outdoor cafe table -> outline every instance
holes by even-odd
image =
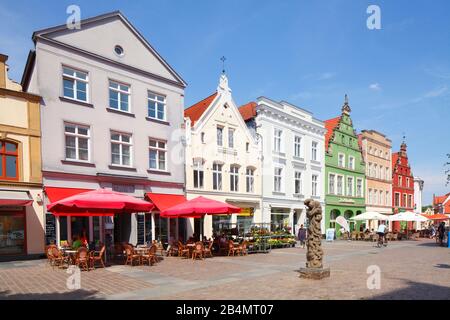
[[[71,264],[73,264],[75,263],[76,253],[77,255],[77,250],[71,249],[63,249],[62,247],[63,254],[69,257],[69,260]]]

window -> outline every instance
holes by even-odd
[[[203,161],[201,160],[194,160],[194,165],[193,163],[194,171],[193,169],[194,179],[194,188],[202,189],[204,185],[204,176]]]
[[[167,170],[166,159],[167,147],[167,143],[164,141],[157,140],[153,139],[149,139],[149,165],[150,169],[157,170],[165,171]]]
[[[274,151],[277,152],[281,152],[282,150],[282,130],[278,129],[274,129]]]
[[[249,152],[249,144],[247,141],[246,146],[246,152]]]
[[[330,174],[329,176],[329,180],[328,193],[331,194],[335,194],[335,176],[334,174]]]
[[[109,81],[109,106],[110,108],[126,112],[130,112],[129,102],[130,98],[130,85],[123,84],[113,81]]]
[[[219,146],[223,146],[223,127],[217,126],[217,130],[216,128],[217,134],[217,145]]]
[[[214,163],[213,166],[213,190],[222,190],[222,164]]]
[[[301,151],[301,144],[302,138],[298,136],[295,136],[294,141],[294,156],[300,158],[302,154]]]
[[[234,148],[234,132],[235,130],[231,128],[229,128],[228,131],[228,147],[230,148]]]
[[[391,180],[390,177],[390,172],[388,167],[385,169],[386,173],[386,178],[387,180]]]
[[[412,195],[408,195],[408,208],[412,208]]]
[[[389,155],[388,152],[385,152],[385,158],[388,159],[389,159]]]
[[[389,191],[386,191],[385,194],[385,205],[388,206],[390,205],[390,198]]]
[[[205,133],[203,132],[201,132],[201,142],[204,143],[205,143]]]
[[[239,191],[239,187],[238,189],[239,183],[239,175],[238,177],[239,171],[239,167],[234,165],[231,165],[230,168],[230,190],[235,192]]]
[[[373,204],[373,199],[372,195],[373,197],[372,189],[369,189],[368,192],[368,202],[369,204]]]
[[[312,175],[312,196],[317,196],[318,186],[318,176],[316,175]]]
[[[5,141],[0,141],[0,179],[7,179],[15,180],[19,179],[18,166],[18,145],[14,143]]]
[[[89,158],[90,131],[89,127],[80,125],[74,124],[65,123],[65,156],[66,160],[84,161],[88,162],[90,157]]]
[[[351,156],[349,158],[349,169],[353,169],[353,170],[355,169],[354,164],[355,166],[355,161],[354,163],[355,158]]]
[[[363,197],[363,185],[362,187],[363,182],[362,179],[358,178],[356,184],[356,196],[359,197]]]
[[[347,177],[347,196],[353,196],[353,189],[354,187],[353,182],[353,180],[354,182],[353,177]]]
[[[398,176],[398,182],[399,186],[402,186],[402,176]]]
[[[120,57],[124,55],[124,50],[120,45],[116,45],[114,48],[114,52]]]
[[[373,204],[376,204],[374,205],[378,204],[378,192],[377,190],[373,190]]]
[[[297,194],[302,194],[302,173],[298,171],[295,172],[295,176],[294,193]]]
[[[339,195],[343,195],[343,176],[337,176],[337,194]]]
[[[394,201],[394,206],[396,207],[400,207],[400,193],[397,193],[396,191]]]
[[[149,91],[148,94],[148,117],[154,119],[160,120],[162,121],[166,120],[166,97]]]
[[[402,205],[404,207],[406,207],[407,203],[407,195],[405,194],[403,194]]]
[[[406,178],[406,187],[410,187],[410,179],[408,178]]]
[[[377,164],[374,164],[373,167],[373,176],[374,178],[378,178],[378,168]]]
[[[379,178],[382,179],[384,179],[384,171],[385,173],[384,168],[383,166],[380,166],[379,170],[380,168],[380,174]]]
[[[274,171],[274,191],[277,192],[281,192],[282,190],[282,168],[275,168]]]
[[[63,93],[64,97],[81,101],[86,102],[88,101],[88,73],[66,67],[63,67]]]
[[[246,192],[253,193],[254,191],[254,169],[250,168],[247,168],[246,171]]]
[[[318,161],[317,152],[318,147],[318,143],[313,141],[312,144],[312,152],[311,159],[314,161]]]
[[[370,161],[367,168],[367,174],[370,178],[372,169],[372,164]]]
[[[111,157],[113,165],[128,166],[132,165],[131,155],[132,147],[132,142],[130,134],[119,133],[115,132],[111,132]]]
[[[340,167],[344,167],[345,165],[345,158],[344,154],[341,154],[341,152],[338,156],[338,166]]]
[[[379,204],[382,205],[383,205],[384,201],[383,200],[383,192],[381,189],[379,192]]]

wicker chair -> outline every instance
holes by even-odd
[[[370,233],[365,233],[364,236],[364,241],[370,241],[371,239]]]
[[[133,262],[136,260],[140,263],[141,263],[141,256],[135,252],[132,246],[130,245],[126,245],[125,248],[125,253],[126,257],[125,264],[126,265],[130,264],[130,266],[133,266]]]
[[[56,247],[56,245],[50,245],[46,247],[46,254],[47,260],[50,266],[53,266],[54,261],[54,257],[52,252],[54,247],[55,249]]]
[[[105,266],[103,258],[106,248],[106,247],[107,246],[103,245],[100,251],[92,251],[90,256],[90,260],[91,268],[94,269],[95,269],[95,263],[99,261],[103,268],[105,268]]]
[[[239,245],[239,250],[241,255],[248,255],[248,251],[247,247],[248,245],[248,241],[244,240],[242,244]]]
[[[178,243],[178,256],[181,257],[186,256],[186,258],[189,258],[190,252],[189,248],[186,246],[180,241]]]
[[[234,257],[237,251],[238,255],[241,251],[240,247],[239,246],[235,246],[233,241],[231,240],[229,240],[228,245],[228,256],[230,256],[232,254]]]
[[[194,249],[192,253],[192,259],[194,260],[198,258],[199,256],[203,261],[204,257],[204,247],[203,242],[199,241],[200,242],[196,242],[195,245]]]
[[[80,269],[82,265],[83,266],[85,270],[89,271],[89,267],[90,255],[87,248],[85,247],[80,247],[77,251],[75,262],[75,266],[76,264]]]
[[[150,266],[157,262],[157,260],[156,253],[157,249],[156,245],[152,245],[144,255],[142,255],[141,260],[142,258],[142,263],[144,263],[146,261],[149,265]]]
[[[356,241],[357,239],[357,234],[354,232],[352,232],[351,236],[351,240],[352,240]]]
[[[207,247],[204,248],[204,256],[206,257],[208,255],[211,257],[213,257],[212,253],[213,241],[210,241]]]
[[[69,257],[63,255],[63,254],[55,245],[51,250],[52,262],[53,262],[52,266],[63,267],[64,267],[64,263],[65,264],[69,265]]]
[[[179,244],[178,244],[174,242],[174,243],[171,244],[168,251],[167,252],[167,256],[173,256],[178,255],[179,248]]]

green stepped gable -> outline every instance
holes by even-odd
[[[340,230],[341,226],[334,221],[339,216],[343,216],[350,222],[349,218],[365,212],[365,163],[362,155],[362,151],[350,115],[351,109],[348,103],[348,99],[346,94],[341,116],[325,121],[325,125],[327,130],[325,144],[325,229],[332,228],[336,228],[336,236],[340,237]],[[355,230],[359,230],[360,223],[349,222],[351,231]]]

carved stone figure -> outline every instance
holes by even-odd
[[[323,251],[321,245],[322,234],[321,231],[322,209],[320,203],[311,199],[308,199],[304,202],[308,209],[307,212],[307,217],[309,220],[309,224],[307,242],[307,257],[306,268],[322,268]]]

